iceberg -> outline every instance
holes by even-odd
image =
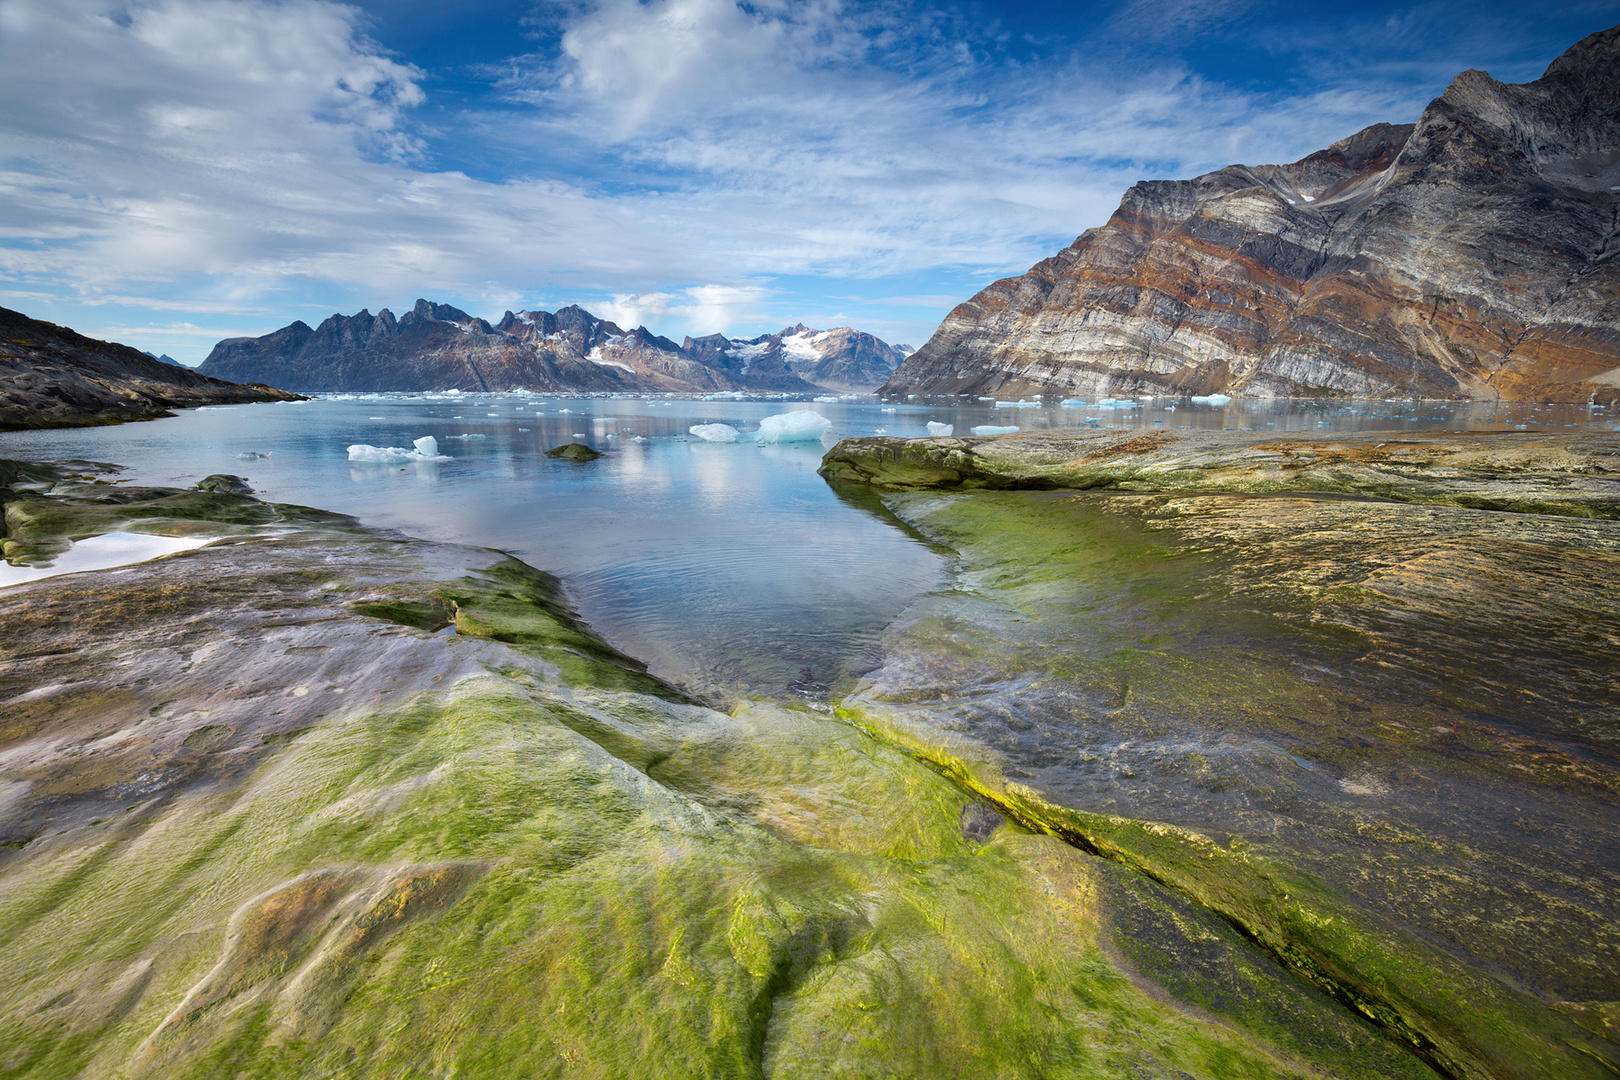
[[[1060,401],[1060,407],[1068,409],[1077,409],[1086,407],[1086,401],[1076,398],[1069,398]]]
[[[449,461],[450,457],[439,455],[437,441],[433,436],[424,436],[413,441],[413,449],[394,447],[378,447],[365,444],[353,444],[348,447],[349,461],[356,462],[394,464],[428,461]]]
[[[689,427],[689,433],[706,442],[721,442],[728,443],[738,441],[740,431],[729,425],[716,423],[695,425]]]
[[[979,425],[971,429],[972,434],[982,436],[1018,433],[1021,429],[1016,426]]]
[[[753,437],[761,444],[800,442],[818,442],[831,426],[831,420],[812,410],[797,410],[790,412],[766,417]]]
[[[954,429],[954,425],[932,421],[928,421],[926,426],[930,437],[941,437],[953,435]]]
[[[1227,405],[1232,399],[1230,396],[1222,394],[1215,394],[1204,396],[1193,396],[1190,400],[1196,403],[1200,403],[1214,405]]]

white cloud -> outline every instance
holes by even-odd
[[[1412,78],[1368,91],[1349,68],[1304,89],[1263,94],[1202,79],[1161,47],[1104,62],[1079,50],[1008,59],[990,33],[915,2],[881,4],[832,0],[588,0],[564,9],[540,53],[508,61],[490,102],[428,114],[429,76],[366,38],[364,12],[330,0],[0,0],[0,274],[17,294],[51,294],[194,315],[236,312],[257,325],[289,289],[398,298],[422,295],[511,306],[522,296],[614,295],[603,315],[672,335],[797,321],[783,276],[892,280],[948,268],[991,277],[1022,269],[1109,214],[1134,180],[1301,156],[1374,120],[1412,120],[1426,95]],[[1191,26],[1227,17],[1228,0],[1183,0],[1173,17]],[[433,165],[436,160],[501,162],[477,177]],[[883,288],[933,293],[939,285],[918,280]],[[1138,4],[1115,22],[1142,18]]]
[[[658,333],[678,338],[684,334],[699,336],[715,333],[730,333],[740,326],[756,324],[765,317],[764,302],[772,296],[771,289],[753,285],[705,285],[686,288],[678,293],[654,292],[635,294],[615,294],[610,301],[592,306],[597,314],[626,328],[642,325]]]

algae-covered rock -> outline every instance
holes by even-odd
[[[1315,492],[1482,509],[1620,519],[1620,433],[1440,432],[1277,435],[1214,431],[1156,432],[1070,430],[984,437],[911,439],[875,437],[842,440],[825,455],[820,473],[833,482],[869,485],[884,490],[1034,490],[1197,491],[1234,493]]]
[[[557,446],[546,451],[544,456],[578,462],[584,462],[594,460],[601,457],[601,453],[584,444],[575,442]]]
[[[1115,914],[1136,901],[1106,876],[1119,871],[1054,838],[976,813],[965,836],[964,789],[909,755],[826,716],[753,703],[731,716],[684,698],[572,620],[554,580],[493,552],[413,541],[269,507],[273,532],[166,561],[0,590],[0,1060],[8,1076],[1433,1077],[1418,1058],[1328,1000],[1286,992],[1291,984],[1236,935],[1160,934],[1176,950],[1202,949],[1173,994],[1118,952]],[[1157,893],[1132,924],[1148,926],[1167,902]],[[1267,1008],[1223,1003],[1231,985]]]
[[[961,554],[956,587],[919,601],[886,633],[887,658],[840,707],[844,715],[956,776],[1025,826],[1049,831],[1171,887],[1234,926],[1316,987],[1383,1026],[1453,1076],[1599,1076],[1620,1059],[1620,1049],[1589,1011],[1548,1004],[1604,1000],[1620,978],[1620,777],[1610,752],[1615,733],[1613,651],[1620,638],[1620,533],[1613,521],[1299,495],[983,492],[955,495],[920,492],[890,496],[890,506],[919,530]]]
[[[204,478],[195,485],[196,490],[208,492],[219,492],[238,495],[249,495],[253,494],[253,489],[247,485],[242,477],[230,474],[213,474]]]

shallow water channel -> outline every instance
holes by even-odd
[[[1586,407],[1461,405],[1429,402],[1300,403],[1234,401],[1222,407],[1170,399],[1079,408],[1035,402],[717,401],[653,398],[565,398],[523,394],[334,396],[305,403],[203,408],[160,421],[109,428],[0,433],[0,453],[49,460],[82,458],[125,465],[133,482],[184,486],[214,472],[244,475],[262,499],[321,507],[423,538],[496,547],[561,577],[586,620],[621,649],[648,662],[654,672],[700,693],[725,698],[750,695],[823,697],[881,662],[881,631],[916,598],[948,583],[949,556],[902,526],[877,499],[835,492],[816,475],[822,452],[838,438],[882,433],[921,437],[932,420],[965,435],[973,426],[1195,428],[1290,431],[1614,427],[1620,417]],[[809,408],[828,416],[833,426],[821,443],[768,445],[706,443],[687,434],[693,424],[726,423],[747,432],[768,415]],[[429,434],[451,461],[405,467],[350,463],[349,444],[404,447]],[[593,446],[606,456],[584,464],[545,458],[544,450],[573,440]]]

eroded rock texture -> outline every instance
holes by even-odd
[[[297,395],[262,385],[236,385],[152,357],[128,346],[85,337],[67,328],[34,319],[15,311],[0,307],[0,430],[92,425],[151,419],[173,415],[170,409],[215,404],[299,399]]]
[[[1466,71],[1410,125],[1377,124],[1289,166],[1231,166],[1192,180],[1139,182],[1111,219],[1020,277],[999,280],[950,313],[929,342],[901,366],[882,393],[1239,393],[1260,396],[1333,395],[1609,402],[1620,394],[1620,76],[1620,26],[1574,44],[1532,84],[1502,84],[1480,71]]]

